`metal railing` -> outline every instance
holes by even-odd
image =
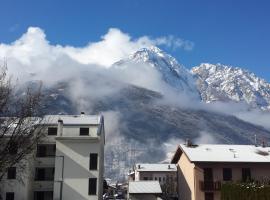
[[[201,181],[199,182],[200,188],[203,191],[217,191],[221,190],[221,182],[219,181]]]

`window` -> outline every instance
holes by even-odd
[[[148,177],[144,177],[143,180],[148,180]]]
[[[232,169],[230,168],[223,168],[223,180],[226,181],[231,181],[232,179]]]
[[[97,178],[89,178],[89,192],[88,190],[89,195],[96,195],[97,183]]]
[[[7,192],[6,195],[6,200],[14,200],[14,192]]]
[[[38,144],[37,147],[37,152],[36,156],[39,157],[46,157],[55,156],[56,146],[55,144]]]
[[[155,177],[155,180],[157,180],[157,177]]]
[[[55,127],[48,127],[48,135],[57,135],[57,128]]]
[[[10,167],[9,169],[8,167],[7,175],[7,179],[16,179],[16,167]]]
[[[161,182],[161,177],[159,177],[159,182]]]
[[[251,179],[251,173],[250,168],[242,168],[242,180],[245,181],[250,181]]]
[[[98,160],[98,154],[94,153],[91,153],[90,156],[90,160],[89,169],[92,170],[97,170]]]
[[[53,191],[35,191],[34,194],[34,200],[53,200]]]
[[[205,200],[214,200],[214,194],[211,192],[206,192],[205,195]]]
[[[9,154],[13,155],[17,154],[18,150],[18,144],[15,142],[10,142],[10,143],[8,147]]]
[[[54,179],[54,168],[36,168],[35,179],[37,181],[53,181]]]
[[[80,135],[85,136],[89,135],[89,128],[80,128]]]
[[[212,168],[204,168],[204,181],[213,181],[213,175]]]

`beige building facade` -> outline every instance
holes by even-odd
[[[270,148],[257,147],[250,145],[179,145],[172,159],[172,163],[176,164],[178,169],[178,194],[180,200],[221,200],[221,188],[223,183],[232,181],[235,182],[254,180],[262,181],[263,180],[270,180]]]

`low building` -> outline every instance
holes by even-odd
[[[104,129],[104,120],[102,116],[85,115],[83,112],[81,115],[47,115],[42,121],[41,125],[45,127],[43,130],[47,134],[37,146],[36,152],[29,156],[27,167],[24,172],[23,183],[17,180],[16,175],[16,166],[9,169],[7,175],[0,184],[1,189],[0,192],[3,200],[65,200],[84,199],[95,200],[102,199],[103,191],[104,157],[105,132]]]
[[[220,191],[223,183],[230,182],[236,182],[252,180],[270,180],[270,147],[259,147],[251,145],[204,145],[180,144],[178,147],[172,159],[172,163],[177,164],[178,172],[178,194],[180,200],[221,200],[221,193]]]
[[[128,200],[155,200],[159,199],[159,196],[161,196],[162,192],[160,185],[158,181],[131,181],[130,183],[129,181],[128,192]]]
[[[177,169],[175,164],[153,164],[139,163],[141,164],[137,164],[134,166],[134,170],[129,173],[129,181],[159,181],[160,184],[164,195],[169,196],[173,198],[177,198]]]

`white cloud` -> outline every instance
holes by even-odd
[[[173,49],[173,50],[181,48],[185,50],[190,51],[194,48],[194,42],[187,40],[183,40],[185,39],[178,38],[172,35],[165,37],[160,37],[154,40],[155,44],[158,45],[164,45],[168,47]]]
[[[164,45],[173,48],[180,48],[187,49],[187,45],[185,45],[185,41],[181,39],[172,36],[156,38],[151,38],[147,36],[143,36],[138,38],[133,38],[129,35],[116,28],[112,28],[103,36],[102,36],[100,41],[95,42],[91,42],[87,45],[82,47],[55,45],[50,44],[43,30],[37,27],[29,27],[26,33],[22,35],[19,39],[10,44],[0,43],[0,58],[7,58],[10,74],[22,81],[45,78],[50,80],[57,79],[51,72],[55,72],[59,78],[66,78],[70,75],[74,75],[73,73],[78,71],[78,68],[90,68],[94,65],[103,68],[109,68],[114,63],[134,52],[138,49],[155,45]]]

